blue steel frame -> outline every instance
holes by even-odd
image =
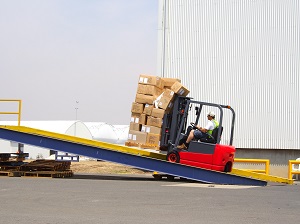
[[[0,128],[0,138],[25,144],[66,152],[98,159],[122,164],[146,170],[158,172],[197,181],[208,183],[242,185],[266,186],[268,182],[234,175],[227,173],[227,174],[219,172],[193,167],[156,159],[115,151],[107,149],[89,146],[72,142],[65,141],[62,139],[57,139],[26,133],[4,129]]]

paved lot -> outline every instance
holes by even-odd
[[[1,223],[36,223],[43,224],[50,223],[68,224],[81,223],[88,224],[92,223],[131,224],[157,224],[161,223],[166,224],[232,223],[299,223],[300,217],[300,185],[291,185],[272,184],[265,187],[234,186],[226,185],[215,185],[178,181],[154,181],[151,175],[110,176],[77,175],[73,178],[67,179],[35,178],[27,177],[0,177],[0,215]]]

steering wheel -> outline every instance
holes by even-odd
[[[193,130],[194,129],[195,130],[196,128],[197,130],[197,128],[194,122],[191,122],[190,124]]]

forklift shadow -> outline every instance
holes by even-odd
[[[118,174],[120,175],[114,174],[81,174],[77,173],[79,174],[75,174],[69,179],[73,179],[98,180],[107,180],[126,181],[146,181],[165,182],[178,182],[193,183],[198,182],[199,184],[199,181],[187,180],[188,179],[175,178],[172,180],[166,179],[164,178],[160,180],[155,179],[152,175],[153,174],[138,174],[140,175],[134,174]]]

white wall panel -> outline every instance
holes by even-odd
[[[300,70],[300,5],[299,0],[160,0],[160,10],[158,64],[160,76],[171,77],[178,77],[191,91],[190,97],[199,100],[231,105],[235,110],[237,115],[234,144],[238,148],[259,148],[300,149],[300,104],[299,100],[300,92],[300,84],[299,80]],[[222,139],[226,141],[226,134]]]

